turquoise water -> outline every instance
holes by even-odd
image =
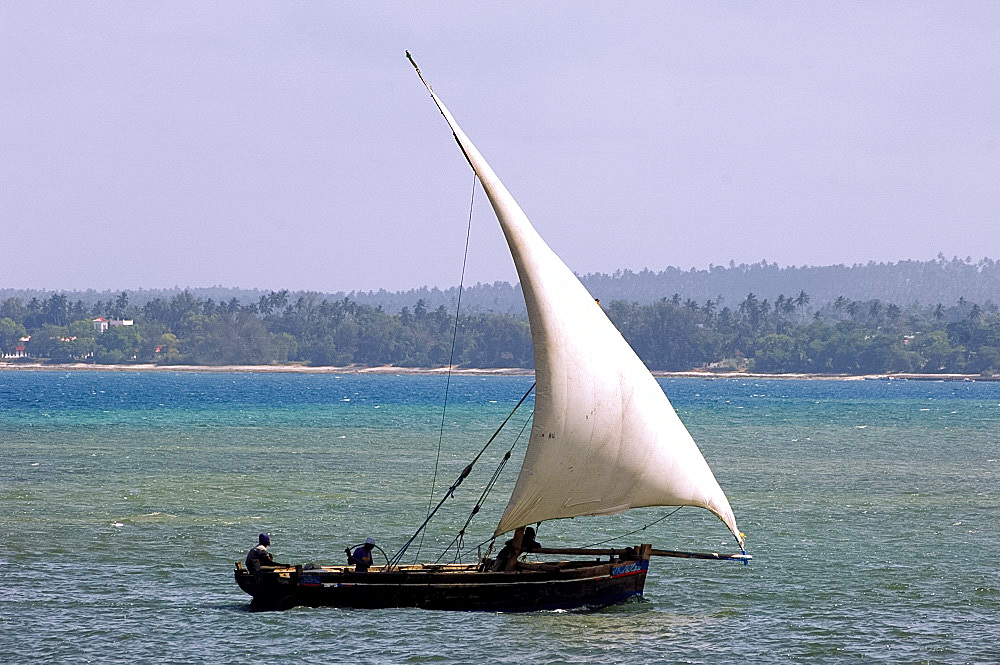
[[[391,554],[412,532],[426,511],[440,424],[444,377],[0,371],[0,662],[146,662],[455,663],[758,662],[959,663],[1000,661],[1000,435],[1000,383],[666,380],[661,382],[727,491],[754,559],[752,565],[667,559],[653,561],[644,600],[594,613],[476,614],[408,610],[364,611],[302,608],[280,613],[251,613],[230,572],[261,531],[270,532],[278,561],[341,561],[343,548],[372,535]],[[438,486],[450,483],[532,382],[531,377],[457,377],[447,413]],[[736,551],[725,527],[706,512],[688,507],[624,542],[651,542],[665,548]],[[527,409],[481,462],[425,538],[420,559],[434,559],[452,539],[497,461],[526,420]],[[613,517],[545,523],[538,532],[543,544],[588,545],[642,527],[671,509],[647,509]],[[510,467],[466,541],[470,548],[487,539],[512,486],[524,439]]]

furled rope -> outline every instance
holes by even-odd
[[[471,232],[477,177],[474,175],[467,229],[467,234],[463,259],[463,263],[457,298],[455,321],[451,349],[448,366],[445,393],[436,454],[433,477],[428,501],[427,514],[429,518],[436,487],[436,478],[438,473],[446,416],[447,405],[450,389],[450,384],[457,340],[461,302],[464,285],[464,277],[466,269]],[[413,560],[416,561],[423,543],[423,536],[422,536]]]
[[[478,453],[473,459],[463,470],[455,482],[451,485],[437,505],[430,513],[417,530],[396,554],[391,558],[389,569],[398,564],[405,552],[412,543],[423,531],[434,515],[470,473],[474,465],[497,437],[518,409],[533,391],[537,384],[533,383]]]

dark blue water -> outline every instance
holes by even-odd
[[[340,561],[343,548],[372,534],[390,553],[408,537],[426,510],[442,417],[444,377],[0,371],[0,662],[231,662],[255,659],[307,663],[504,662],[999,662],[1000,538],[996,533],[1000,508],[1000,384],[979,382],[665,380],[661,382],[729,496],[755,562],[751,565],[671,560],[654,560],[643,601],[595,613],[485,614],[314,609],[252,615],[230,572],[260,531],[270,531],[279,561]],[[437,487],[451,482],[531,384],[531,377],[453,378]],[[688,508],[626,540],[679,549],[735,550],[725,527],[705,511]],[[484,459],[427,535],[420,558],[434,558],[453,537],[501,455],[528,417],[526,410]],[[538,538],[545,544],[586,545],[643,527],[671,509],[647,509],[611,517],[543,523]],[[504,477],[466,543],[487,541],[513,483],[516,465]]]

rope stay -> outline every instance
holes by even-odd
[[[405,552],[417,537],[424,532],[426,526],[448,498],[453,495],[458,487],[471,472],[474,465],[481,457],[533,391],[536,385],[534,381],[482,448],[464,469],[454,483],[450,486],[436,506],[429,513],[423,522],[416,531],[395,555],[390,559],[389,570],[398,564]]]
[[[671,512],[635,530],[622,534],[616,536],[606,540],[583,546],[583,548],[590,548],[605,544],[640,532],[670,517],[681,509],[684,506],[679,506]],[[473,549],[477,549],[489,543],[492,549],[492,542],[495,541],[495,537],[490,538],[466,550],[465,553],[470,553]],[[539,523],[536,528],[541,524]]]
[[[502,458],[490,479],[486,484],[479,498],[472,509],[469,516],[455,537],[442,552],[435,563],[439,563],[451,548],[455,545],[455,555],[452,563],[460,561],[466,530],[473,519],[478,514],[495,485],[510,458],[515,447],[520,440],[532,419],[530,415],[525,421],[510,447]]]
[[[464,278],[466,270],[471,233],[477,177],[474,175],[468,220],[463,262],[457,298],[455,320],[447,373],[445,392],[435,460],[434,470],[427,508],[427,516],[429,517],[436,487],[436,479],[438,474],[448,400],[459,326],[461,302],[464,285]],[[414,560],[418,557],[423,543],[423,536],[418,545]]]
[[[637,529],[627,533],[621,534],[612,538],[599,542],[584,546],[584,548],[589,548],[608,543],[640,532],[668,518],[680,510],[684,506],[679,506],[671,512]],[[463,554],[471,553],[472,551],[479,550],[485,545],[490,544],[490,549],[487,553],[488,556],[497,537],[493,536],[465,550]],[[541,523],[536,523],[537,529]]]
[[[609,539],[583,546],[587,548],[605,544],[640,532],[670,517],[680,510],[684,506],[678,506],[677,508],[656,520],[630,532],[618,535]]]

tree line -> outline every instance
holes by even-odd
[[[196,297],[185,290],[168,298],[156,297],[139,306],[131,304],[128,292],[88,305],[59,292],[43,299],[6,298],[0,305],[0,352],[9,357],[21,346],[31,357],[60,362],[192,364],[255,364],[298,363],[320,366],[362,365],[366,366],[435,367],[450,363],[477,368],[532,367],[531,334],[524,314],[478,310],[457,318],[443,304],[432,310],[422,298],[394,313],[345,298],[332,300],[313,294],[292,295],[287,291],[271,291],[250,302]],[[855,300],[842,296],[815,308],[805,289],[786,297],[783,293],[772,301],[750,293],[730,305],[723,297],[698,301],[675,294],[646,305],[617,299],[604,306],[605,312],[651,370],[682,370],[704,367],[768,372],[863,373],[903,372],[992,374],[1000,371],[1000,311],[991,301],[981,305],[962,298],[951,304],[901,306],[881,299]],[[130,320],[134,324],[113,326],[100,333],[92,319]]]
[[[883,302],[935,304],[956,302],[960,297],[983,303],[1000,295],[1000,261],[984,258],[974,261],[972,257],[947,259],[941,254],[934,260],[909,260],[848,265],[806,266],[781,266],[765,260],[750,264],[731,261],[726,265],[711,265],[704,269],[670,267],[660,270],[618,270],[611,274],[595,273],[582,275],[581,280],[591,293],[605,302],[620,300],[648,305],[675,291],[703,304],[707,299],[739,302],[749,292],[774,300],[778,294],[807,291],[815,305],[828,303],[841,296],[863,302],[879,299]],[[393,292],[384,290],[325,293],[288,293],[293,303],[300,295],[332,301],[347,299],[363,305],[379,306],[394,315],[422,300],[432,311],[442,305],[453,311],[457,303],[458,287],[443,288],[425,287]],[[466,311],[524,313],[523,295],[518,284],[499,281],[464,286],[461,304]],[[242,303],[256,302],[269,291],[215,286],[188,289],[194,297],[228,303],[234,296]],[[130,302],[140,307],[157,298],[169,300],[183,290],[179,289],[129,289]],[[99,300],[115,301],[119,292],[86,290],[64,293],[72,303],[79,301],[88,309]],[[0,302],[16,296],[26,303],[32,298],[47,300],[51,292],[0,287]]]

